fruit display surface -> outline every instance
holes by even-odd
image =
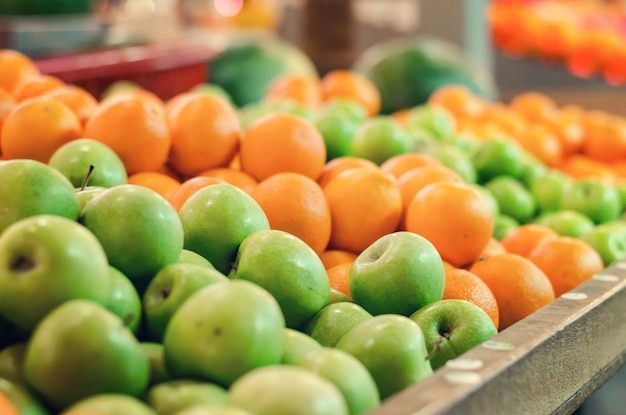
[[[490,101],[459,84],[441,85],[423,104],[381,114],[381,93],[370,79],[355,70],[335,70],[321,76],[301,72],[276,75],[258,100],[240,105],[220,86],[205,81],[167,99],[131,82],[114,83],[100,97],[43,72],[28,57],[9,49],[0,51],[0,392],[0,410],[34,414],[125,413],[152,414],[349,414],[570,413],[625,362],[626,253],[626,119],[608,113],[557,104],[541,93],[529,91],[507,104]]]
[[[540,0],[536,1],[518,0],[501,0],[491,2],[488,12],[493,44],[512,58],[531,57],[553,65],[561,65],[574,75],[582,77],[599,77],[605,79],[610,85],[623,85],[626,81],[626,50],[623,43],[626,38],[626,9],[622,2],[609,2],[593,0],[562,1],[558,0]]]

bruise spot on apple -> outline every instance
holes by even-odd
[[[167,299],[171,294],[172,290],[171,287],[167,287],[169,288],[165,288],[161,289],[161,295],[163,300]]]
[[[219,327],[215,327],[213,330],[213,335],[217,337],[221,335],[222,333],[222,329]]]
[[[24,256],[17,256],[10,265],[10,269],[13,271],[22,272],[26,272],[34,269],[36,265],[32,258]]]

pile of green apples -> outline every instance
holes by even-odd
[[[246,192],[229,184],[216,184],[197,191],[178,212],[162,197],[149,188],[128,184],[125,169],[118,156],[101,142],[80,138],[60,147],[47,164],[28,159],[0,161],[0,388],[24,415],[77,414],[137,415],[362,414],[378,407],[384,399],[430,376],[438,367],[498,333],[489,316],[477,306],[461,300],[441,300],[445,282],[442,260],[431,243],[417,234],[399,231],[380,238],[356,258],[350,274],[352,300],[331,288],[321,258],[299,238],[285,232],[271,229],[262,208]]]

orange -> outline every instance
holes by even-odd
[[[271,229],[281,230],[289,233],[299,238],[309,245],[319,256],[326,248],[330,239],[331,231],[331,213],[323,191],[317,182],[302,174],[286,172],[288,173],[278,173],[262,181],[256,186],[251,195],[261,207],[267,216]]]
[[[322,78],[320,84],[321,92],[323,101],[329,101],[333,99],[347,99],[355,101],[360,104],[366,109],[367,113],[371,116],[379,113],[381,106],[381,97],[379,92],[374,83],[364,76],[356,72],[350,70],[336,69],[325,74]]]
[[[513,253],[522,256],[527,257],[534,248],[542,241],[549,238],[557,238],[559,235],[556,231],[549,227],[539,224],[527,223],[529,224],[523,224],[513,229],[504,236],[500,242],[509,253]]]
[[[4,121],[0,143],[0,151],[7,159],[28,158],[47,163],[54,152],[61,146],[70,141],[81,137],[83,129],[79,119],[68,106],[57,100],[46,98],[33,98],[33,99],[17,104]]]
[[[536,91],[528,91],[517,95],[512,99],[509,105],[514,110],[520,114],[530,122],[542,122],[554,116],[557,110],[557,106],[553,99],[543,93]]]
[[[226,183],[226,181],[218,178],[206,176],[198,176],[186,180],[170,193],[168,200],[173,207],[178,211],[179,211],[185,201],[199,189],[218,183]]]
[[[163,110],[150,99],[139,96],[127,95],[123,96],[121,92],[119,97],[103,100],[85,126],[84,136],[98,140],[112,148],[119,156],[125,165],[129,175],[143,171],[154,171],[159,169],[167,160],[171,142],[168,124]]]
[[[14,90],[13,95],[16,101],[19,102],[23,101],[29,98],[40,96],[50,91],[65,86],[65,83],[60,79],[51,75],[41,74],[36,76],[28,78],[17,85]]]
[[[622,160],[626,158],[626,121],[617,117],[605,119],[607,120],[600,125],[593,128],[588,129],[588,134],[585,138],[582,144],[582,149],[583,153],[598,161],[607,162],[613,162]]]
[[[542,240],[528,255],[528,259],[538,266],[550,279],[556,296],[564,294],[604,269],[604,265],[601,256],[587,243],[579,239],[562,236]]]
[[[239,148],[241,126],[236,112],[233,106],[224,99],[215,95],[196,92],[188,92],[174,105],[165,107],[170,130],[171,144],[169,159],[169,164],[176,170],[187,177],[196,175],[202,171],[212,168],[228,166],[233,159]]]
[[[318,182],[323,189],[330,181],[344,171],[354,168],[368,168],[376,171],[379,167],[373,162],[364,158],[353,156],[341,156],[331,160],[326,163],[318,180]]]
[[[349,290],[348,278],[352,263],[341,263],[327,269],[327,273],[330,287],[344,294],[349,298],[351,297]]]
[[[530,124],[525,128],[523,132],[513,136],[520,145],[524,149],[537,158],[537,159],[550,167],[554,167],[562,163],[564,157],[562,144],[558,137],[554,134],[543,124]]]
[[[409,116],[412,112],[412,108],[406,108],[398,110],[397,110],[390,114],[393,120],[395,120],[400,126],[405,127],[407,126],[408,122]]]
[[[66,85],[59,88],[56,88],[44,94],[43,97],[56,99],[66,104],[78,117],[82,125],[85,125],[87,121],[95,111],[98,106],[98,100],[86,90],[80,87],[72,85]]]
[[[402,215],[402,200],[400,191],[395,181],[391,176],[380,171],[367,168],[356,168],[344,171],[336,177],[323,188],[324,193],[329,204],[332,218],[332,230],[329,248],[349,251],[358,254],[379,238],[396,230]]]
[[[454,170],[443,165],[429,165],[423,167],[415,168],[404,173],[397,178],[397,183],[401,193],[403,201],[403,208],[405,211],[415,195],[427,185],[438,182],[447,181],[463,183],[463,178]]]
[[[326,149],[324,139],[314,125],[301,117],[286,113],[274,113],[260,118],[248,127],[241,142],[239,155],[242,170],[250,175],[258,181],[262,181],[274,174],[284,172],[300,173],[314,180],[318,179],[324,167],[326,160]]]
[[[159,109],[165,111],[166,105],[160,97],[154,93],[142,87],[127,89],[117,91],[103,98],[101,98],[100,102],[103,103],[107,101],[111,101],[119,99],[125,99],[130,97],[141,98],[147,99]]]
[[[556,116],[545,121],[548,128],[560,141],[563,153],[566,156],[579,152],[583,146],[585,135],[585,131],[583,123],[580,120],[579,116],[575,115],[563,110],[561,110],[554,115]]]
[[[20,415],[18,409],[9,398],[8,396],[1,392],[0,393],[0,414],[5,415]]]
[[[497,329],[499,325],[499,313],[497,301],[494,295],[484,281],[469,271],[464,269],[450,267],[445,269],[445,285],[442,299],[459,299],[468,301],[476,305],[486,312],[492,320]]]
[[[352,263],[356,259],[357,255],[351,252],[346,251],[342,250],[329,249],[322,252],[319,256],[326,269],[328,269],[336,265],[347,263]]]
[[[168,199],[173,192],[178,189],[181,185],[179,181],[164,173],[144,171],[146,172],[140,172],[133,174],[128,177],[128,183],[131,184],[140,185],[151,189],[166,199]]]
[[[314,76],[298,74],[285,74],[279,76],[271,81],[265,94],[264,99],[270,101],[283,102],[287,101],[310,108],[315,108],[319,106],[321,101],[321,92],[318,78]]]
[[[440,87],[431,94],[426,103],[442,106],[457,118],[466,118],[464,117],[476,118],[481,116],[485,107],[485,103],[466,86],[458,84],[451,84]]]
[[[504,245],[498,240],[492,236],[487,244],[484,248],[480,255],[480,259],[487,256],[499,254],[508,252]]]
[[[483,258],[472,265],[469,271],[478,276],[489,288],[495,297],[498,305],[499,317],[499,330],[503,330],[517,322],[554,300],[555,296],[551,282],[544,272],[530,260],[516,254],[504,253]]]
[[[392,175],[397,179],[404,173],[415,168],[436,165],[443,165],[440,161],[434,157],[424,153],[412,152],[410,153],[406,153],[393,156],[389,158],[380,165],[380,170],[384,172]]]
[[[469,264],[479,258],[481,253],[492,237],[494,226],[494,217],[489,203],[479,190],[469,184],[443,181],[427,185],[414,196],[407,209],[405,219],[407,231],[422,235],[432,243],[438,251],[443,259],[458,267]]]
[[[0,88],[0,140],[1,138],[1,133],[4,122],[16,104],[12,96],[7,92],[4,89]],[[1,144],[0,147],[1,149]]]
[[[609,181],[614,179],[615,173],[609,165],[605,163],[592,158],[584,154],[574,154],[567,158],[558,168],[565,173],[576,179],[591,178],[597,178]]]
[[[257,186],[258,182],[251,176],[249,174],[237,169],[230,167],[225,167],[223,168],[215,168],[206,170],[199,173],[198,176],[204,176],[217,178],[237,187],[249,194],[251,193],[253,189]]]
[[[17,85],[32,77],[40,75],[40,71],[32,60],[26,55],[15,50],[5,49],[0,49],[0,87],[12,95]]]

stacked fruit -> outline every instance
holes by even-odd
[[[595,76],[602,76],[611,84],[622,84],[626,82],[626,48],[623,43],[626,38],[626,9],[622,2],[609,2],[596,0],[554,1],[501,0],[492,2],[489,6],[489,19],[494,44],[508,54],[514,56],[532,56],[546,61],[565,65],[573,74],[584,77]]]
[[[97,100],[81,89],[40,73],[30,60],[14,51],[0,51],[0,154],[0,392],[0,410],[24,413],[101,414],[361,414],[377,407],[381,401],[431,375],[438,367],[516,323],[625,255],[626,227],[619,220],[623,205],[616,174],[591,181],[571,165],[576,157],[591,166],[596,137],[582,120],[593,116],[537,104],[544,101],[523,95],[509,107],[485,102],[458,86],[441,87],[426,104],[390,115],[380,115],[380,94],[369,80],[351,71],[333,71],[321,78],[293,75],[276,78],[261,101],[239,108],[215,85],[200,85],[165,102],[147,90],[126,83]],[[606,115],[605,121],[616,133],[620,121]]]

